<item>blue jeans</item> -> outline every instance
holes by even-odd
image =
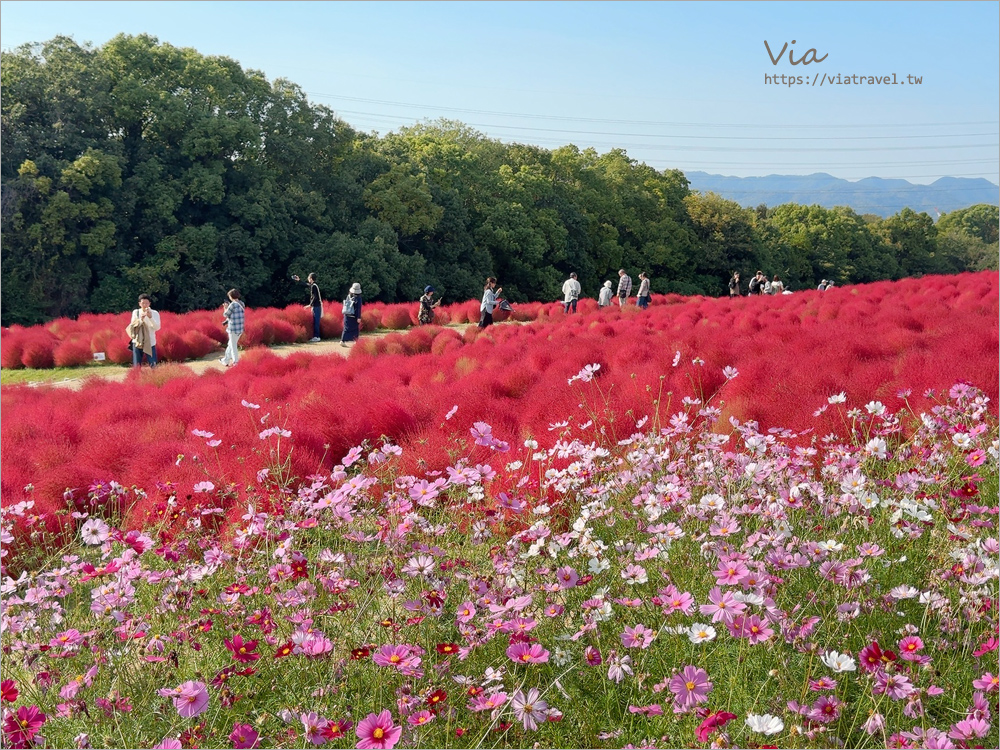
[[[322,312],[322,307],[312,307],[313,317],[313,338],[320,338],[320,323]]]
[[[564,313],[568,314],[570,311],[571,307],[574,314],[577,310],[578,299],[573,299],[568,302],[564,302]]]
[[[637,305],[639,308],[646,309],[649,304],[649,296],[641,296],[637,298]]]
[[[147,356],[140,348],[133,348],[133,367],[139,367],[144,359],[148,361],[151,367],[157,365],[157,350],[155,344],[151,348],[151,356]]]

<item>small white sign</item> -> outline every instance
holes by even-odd
[[[96,361],[105,361],[106,357],[104,352],[97,352],[93,354],[93,359]]]

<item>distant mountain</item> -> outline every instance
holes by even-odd
[[[902,179],[886,179],[871,177],[854,182],[819,173],[804,176],[790,175],[773,175],[743,178],[710,174],[702,172],[686,172],[693,190],[712,192],[747,207],[755,207],[763,203],[770,207],[791,202],[804,205],[818,204],[825,207],[849,206],[860,214],[870,213],[886,217],[908,207],[917,212],[925,211],[936,219],[938,215],[981,203],[997,205],[1000,198],[1000,187],[985,179],[943,177],[929,185],[914,184]]]

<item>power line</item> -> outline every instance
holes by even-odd
[[[578,135],[609,135],[614,136],[677,139],[738,140],[820,140],[824,141],[837,140],[890,140],[926,138],[998,137],[1000,133],[932,134],[877,136],[736,136],[722,135],[718,136],[641,133],[635,133],[604,131],[568,130],[556,128],[546,128],[469,122],[464,124],[474,127],[509,130],[564,133]],[[361,111],[347,110],[337,110],[339,113],[408,121],[413,118]]]
[[[919,123],[885,124],[814,125],[734,123],[730,124],[710,123],[631,120],[561,116],[449,107],[345,96],[307,91],[307,95],[332,99],[438,111],[454,112],[579,122],[583,122],[669,126],[733,128],[800,129],[879,128],[938,127],[948,127],[982,125],[997,125],[999,121],[976,121],[961,123]]]

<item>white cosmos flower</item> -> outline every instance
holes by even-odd
[[[871,414],[879,416],[883,415],[886,411],[886,407],[882,403],[878,401],[872,401],[865,405],[865,409]]]
[[[757,715],[751,714],[747,716],[746,725],[753,731],[768,735],[776,734],[784,729],[784,722],[779,718],[769,714]]]
[[[691,642],[697,644],[712,641],[716,636],[716,630],[711,625],[705,624],[694,624],[686,631]]]
[[[917,597],[920,592],[912,586],[902,585],[892,589],[889,593],[892,598],[899,600]]]
[[[952,441],[956,447],[965,450],[971,446],[971,439],[967,433],[957,433],[952,436]]]
[[[831,404],[843,403],[846,402],[846,392],[840,392],[840,393],[833,395],[828,398],[828,403]]]
[[[883,461],[887,456],[887,444],[885,440],[881,438],[874,438],[869,440],[865,449],[867,453]]]
[[[110,537],[110,527],[102,520],[97,518],[93,518],[86,521],[81,528],[81,537],[84,543],[90,545],[100,545]]]
[[[822,662],[835,673],[839,673],[856,670],[856,662],[851,656],[831,650],[823,654],[821,658]]]

